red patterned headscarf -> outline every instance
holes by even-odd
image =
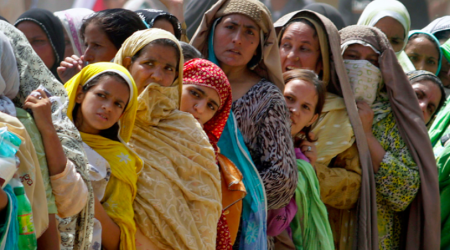
[[[210,141],[217,153],[217,143],[222,133],[230,113],[232,102],[231,86],[224,72],[216,64],[204,59],[192,59],[184,64],[183,73],[183,84],[190,84],[203,86],[211,88],[217,91],[220,99],[220,105],[219,109],[213,117],[209,121],[204,124],[204,130],[207,134]]]

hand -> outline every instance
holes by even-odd
[[[311,165],[314,167],[317,159],[317,150],[315,144],[304,139],[300,145],[300,149],[305,156],[309,159]],[[315,136],[313,132],[310,132],[309,135],[312,140],[316,139],[315,138]]]
[[[30,109],[33,111],[34,119],[39,130],[43,136],[48,132],[54,131],[52,120],[51,102],[44,91],[41,89],[37,89],[30,94],[25,101],[23,107],[26,109]]]
[[[81,71],[84,66],[85,62],[84,60],[84,56],[79,57],[75,55],[71,56],[73,57],[66,57],[65,60],[60,63],[60,67],[57,68],[57,71],[58,75],[63,83],[64,84],[74,76]]]
[[[370,106],[365,102],[363,101],[357,101],[357,105],[358,111],[362,124],[364,132],[369,135],[372,135],[372,127],[374,115],[374,113]]]

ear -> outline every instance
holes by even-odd
[[[319,116],[319,114],[315,114],[308,124],[307,123],[307,127],[311,126],[314,122],[316,122]]]
[[[123,66],[129,70],[131,69],[129,68],[131,65],[131,57],[128,57],[128,56],[124,58],[123,61]]]
[[[84,99],[85,95],[85,94],[82,90],[82,86],[78,86],[75,100],[76,103],[81,104]]]

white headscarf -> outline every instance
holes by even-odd
[[[6,113],[13,116],[17,116],[16,115],[15,107],[11,99],[15,98],[18,93],[20,84],[19,72],[17,66],[15,55],[9,39],[4,33],[0,31],[0,112]]]

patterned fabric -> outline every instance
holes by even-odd
[[[232,248],[230,233],[228,226],[227,220],[225,215],[222,211],[222,214],[219,220],[217,228],[216,250],[231,250]]]
[[[419,170],[400,134],[392,111],[388,116],[379,122],[373,125],[373,133],[382,146],[386,153],[375,176],[377,190],[378,218],[379,249],[400,249],[400,237],[403,231],[402,225],[404,221],[400,212],[405,211],[413,200],[418,192],[420,185],[420,181]]]
[[[372,105],[377,97],[378,89],[381,82],[381,72],[378,68],[368,61],[364,60],[343,60],[346,67],[352,89],[354,94],[355,100],[364,100],[367,104]]]
[[[297,171],[295,167],[295,156],[292,139],[290,133],[290,116],[282,93],[275,85],[263,78],[259,83],[255,85],[241,98],[233,102],[232,109],[245,142],[249,150],[254,163],[260,174],[266,190],[268,209],[275,209],[283,207],[289,203],[295,190],[297,181],[293,181],[292,178],[297,178]]]
[[[8,36],[13,47],[17,62],[21,84],[19,88],[19,92],[17,96],[13,101],[17,107],[21,107],[29,94],[41,85],[51,92],[53,96],[60,97],[63,106],[61,111],[56,103],[52,104],[52,112],[53,124],[63,147],[64,152],[67,158],[75,164],[78,172],[82,177],[88,187],[89,193],[88,201],[85,208],[76,216],[59,220],[59,227],[61,239],[61,250],[77,248],[78,249],[87,249],[89,245],[93,227],[94,208],[92,188],[89,179],[89,173],[87,167],[87,160],[85,157],[81,139],[79,132],[65,114],[65,109],[67,106],[67,93],[62,85],[45,66],[45,65],[31,47],[23,33],[7,22],[0,21],[0,30]]]
[[[73,113],[75,106],[78,88],[82,86],[98,76],[107,72],[113,72],[119,75],[128,85],[130,93],[128,102],[118,122],[119,128],[117,132],[118,141],[107,138],[102,136],[80,132],[83,141],[108,161],[111,168],[111,177],[105,191],[105,195],[101,201],[103,207],[108,215],[120,228],[120,249],[134,249],[136,228],[134,221],[134,214],[132,204],[136,195],[137,189],[136,185],[138,176],[137,172],[142,168],[142,161],[126,144],[130,139],[136,115],[137,105],[137,88],[132,77],[129,73],[127,69],[120,65],[108,62],[90,64],[82,69],[83,70],[68,81],[65,86],[68,93],[69,101],[67,112],[68,117],[73,120]]]
[[[227,77],[220,67],[209,61],[204,59],[194,59],[184,63],[183,76],[183,84],[191,84],[205,86],[214,89],[218,93],[220,100],[220,106],[214,117],[204,124],[203,128],[210,139],[210,142],[217,151],[217,144],[228,119],[230,113],[232,101],[231,87]]]
[[[19,90],[20,82],[16,59],[15,58],[13,49],[7,36],[0,31],[0,111],[11,115],[16,117],[16,113],[14,105],[11,100],[16,96]]]

